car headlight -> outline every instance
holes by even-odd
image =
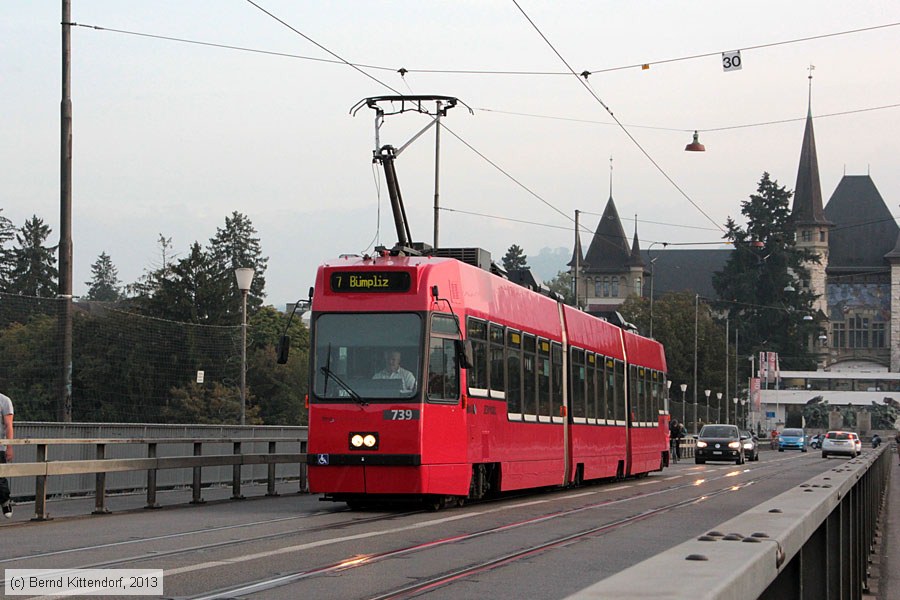
[[[728,444],[729,449],[730,448],[735,449],[740,449],[742,444],[738,441],[733,441]]]
[[[703,448],[707,447],[707,443],[703,441],[699,441],[699,440],[696,442],[696,446],[699,448]]]
[[[379,443],[379,435],[375,432],[351,432],[349,436],[349,442],[350,450],[377,450]]]
[[[752,449],[753,445],[752,442],[744,442],[743,447],[746,449]]]

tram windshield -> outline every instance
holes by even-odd
[[[421,366],[422,322],[420,315],[410,313],[321,314],[314,323],[315,345],[313,391],[318,398],[363,401],[382,399],[414,398],[418,396]]]

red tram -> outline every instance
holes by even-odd
[[[385,255],[374,257],[344,257],[319,267],[312,303],[309,408],[308,474],[310,491],[355,506],[379,500],[419,498],[435,508],[512,490],[579,484],[586,480],[644,475],[668,465],[668,417],[665,399],[666,360],[662,345],[454,257]]]

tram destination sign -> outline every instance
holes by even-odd
[[[409,291],[411,284],[410,272],[402,271],[338,271],[331,273],[330,278],[331,290],[336,293],[385,292],[395,293]]]

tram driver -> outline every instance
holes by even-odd
[[[416,386],[416,379],[412,372],[407,370],[401,366],[401,360],[402,356],[400,350],[390,350],[385,353],[385,368],[374,375],[372,379],[397,379],[401,380],[401,391],[410,393],[414,391]]]

